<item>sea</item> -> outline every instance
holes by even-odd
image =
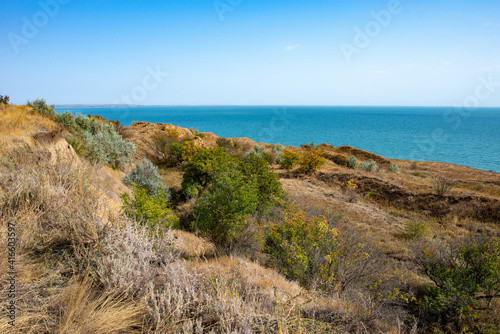
[[[187,128],[196,128],[202,132],[211,132],[222,137],[247,137],[257,142],[278,143],[287,146],[299,146],[303,143],[328,144],[335,146],[348,145],[378,154],[388,158],[421,161],[437,161],[463,165],[479,169],[500,172],[500,108],[477,108],[473,109],[437,107],[350,107],[268,106],[136,106],[132,107],[78,107],[56,108],[57,112],[70,111],[75,114],[91,115],[100,115],[109,120],[119,120],[123,126],[139,121],[170,124]]]

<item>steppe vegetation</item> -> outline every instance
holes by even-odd
[[[8,324],[8,247],[0,247],[2,281],[0,285],[0,333],[43,333],[498,333],[500,329],[500,175],[442,163],[395,161],[347,146],[304,144],[299,148],[253,142],[242,138],[229,139],[169,125],[138,122],[128,127],[99,117],[56,113],[44,100],[29,101],[27,106],[11,106],[7,101],[0,104],[0,241],[6,246],[11,226],[16,226],[16,326]]]

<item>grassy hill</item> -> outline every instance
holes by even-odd
[[[1,333],[448,333],[498,333],[500,329],[500,174],[444,163],[391,160],[353,147],[305,144],[300,148],[256,143],[246,138],[225,138],[171,125],[139,122],[127,127],[100,117],[57,114],[41,100],[26,106],[0,105],[0,237],[1,241],[0,326]]]

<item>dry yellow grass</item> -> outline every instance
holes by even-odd
[[[124,193],[131,194],[131,189],[123,183],[124,173],[118,170],[115,170],[108,166],[101,166],[96,168],[95,178],[98,182],[94,182],[98,185],[97,191],[102,204],[98,213],[104,221],[111,223],[114,221],[113,217],[120,212],[123,204],[123,200],[119,196]]]
[[[180,230],[174,230],[173,233],[174,236],[177,240],[174,246],[175,250],[180,252],[183,258],[209,258],[214,256],[215,252],[215,246],[211,243],[204,239],[198,237],[191,233]]]
[[[32,112],[32,108],[24,106],[4,105],[0,105],[0,153],[2,153],[16,144],[28,144],[31,148],[34,144],[32,136],[41,131],[49,131],[51,132],[59,130],[59,125],[48,118]]]
[[[78,333],[82,334],[101,333],[133,333],[132,327],[141,326],[140,315],[145,312],[145,307],[125,299],[122,295],[110,294],[105,294],[100,296],[96,296],[96,290],[86,279],[81,283],[73,283],[66,289],[61,298],[61,308],[63,312],[58,328],[57,333],[66,334]]]
[[[282,295],[290,297],[296,296],[302,293],[303,289],[295,282],[287,280],[284,276],[271,269],[267,268],[255,263],[239,258],[223,256],[206,261],[196,261],[188,264],[198,272],[210,277],[216,275],[221,275],[227,277],[234,275],[238,275],[243,281],[244,285],[258,287],[259,293],[264,294],[269,298],[273,299],[275,289]]]

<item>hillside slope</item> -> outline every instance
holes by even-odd
[[[324,144],[312,149],[326,159],[325,164],[313,173],[304,173],[298,165],[287,171],[276,163],[272,145],[243,138],[229,139],[168,125],[139,122],[127,127],[116,127],[116,131],[136,147],[132,162],[139,163],[145,157],[158,164],[163,181],[172,193],[171,205],[185,228],[161,233],[148,228],[124,215],[122,194],[133,195],[133,190],[123,182],[124,175],[134,168],[134,163],[114,168],[102,163],[91,162],[67,124],[39,114],[29,107],[0,105],[0,241],[7,246],[10,233],[15,233],[14,254],[8,247],[0,248],[1,259],[16,258],[12,265],[3,260],[1,266],[0,301],[1,309],[0,332],[5,333],[380,333],[432,332],[438,322],[431,318],[418,318],[416,299],[430,284],[429,278],[416,268],[416,249],[423,244],[437,244],[477,235],[499,238],[500,174],[442,163],[392,160],[348,146],[336,147]],[[279,181],[294,206],[292,218],[321,223],[323,217],[338,239],[328,256],[342,253],[335,276],[328,277],[328,287],[315,275],[306,283],[297,278],[261,246],[243,253],[221,253],[216,245],[204,238],[190,225],[196,200],[186,195],[182,185],[184,165],[172,160],[170,147],[174,143],[181,145],[189,155],[197,150],[220,147],[233,157],[243,157],[255,149],[271,156],[270,170],[279,176]],[[472,323],[465,319],[441,327],[472,329],[476,331],[498,328],[500,307],[495,299],[486,312],[479,313]],[[266,231],[287,221],[287,213],[275,207],[272,216],[246,218]],[[353,155],[359,162],[373,160],[378,167],[371,171],[348,167],[346,162]],[[285,147],[289,151],[304,155],[312,148]],[[451,186],[441,194],[437,182],[445,180]],[[8,309],[14,299],[15,326],[9,323],[12,308]],[[12,268],[15,272],[14,281],[8,282]],[[312,254],[311,262],[323,260]],[[340,286],[346,282],[354,282],[345,289]],[[14,298],[10,297],[13,285],[15,289]]]

